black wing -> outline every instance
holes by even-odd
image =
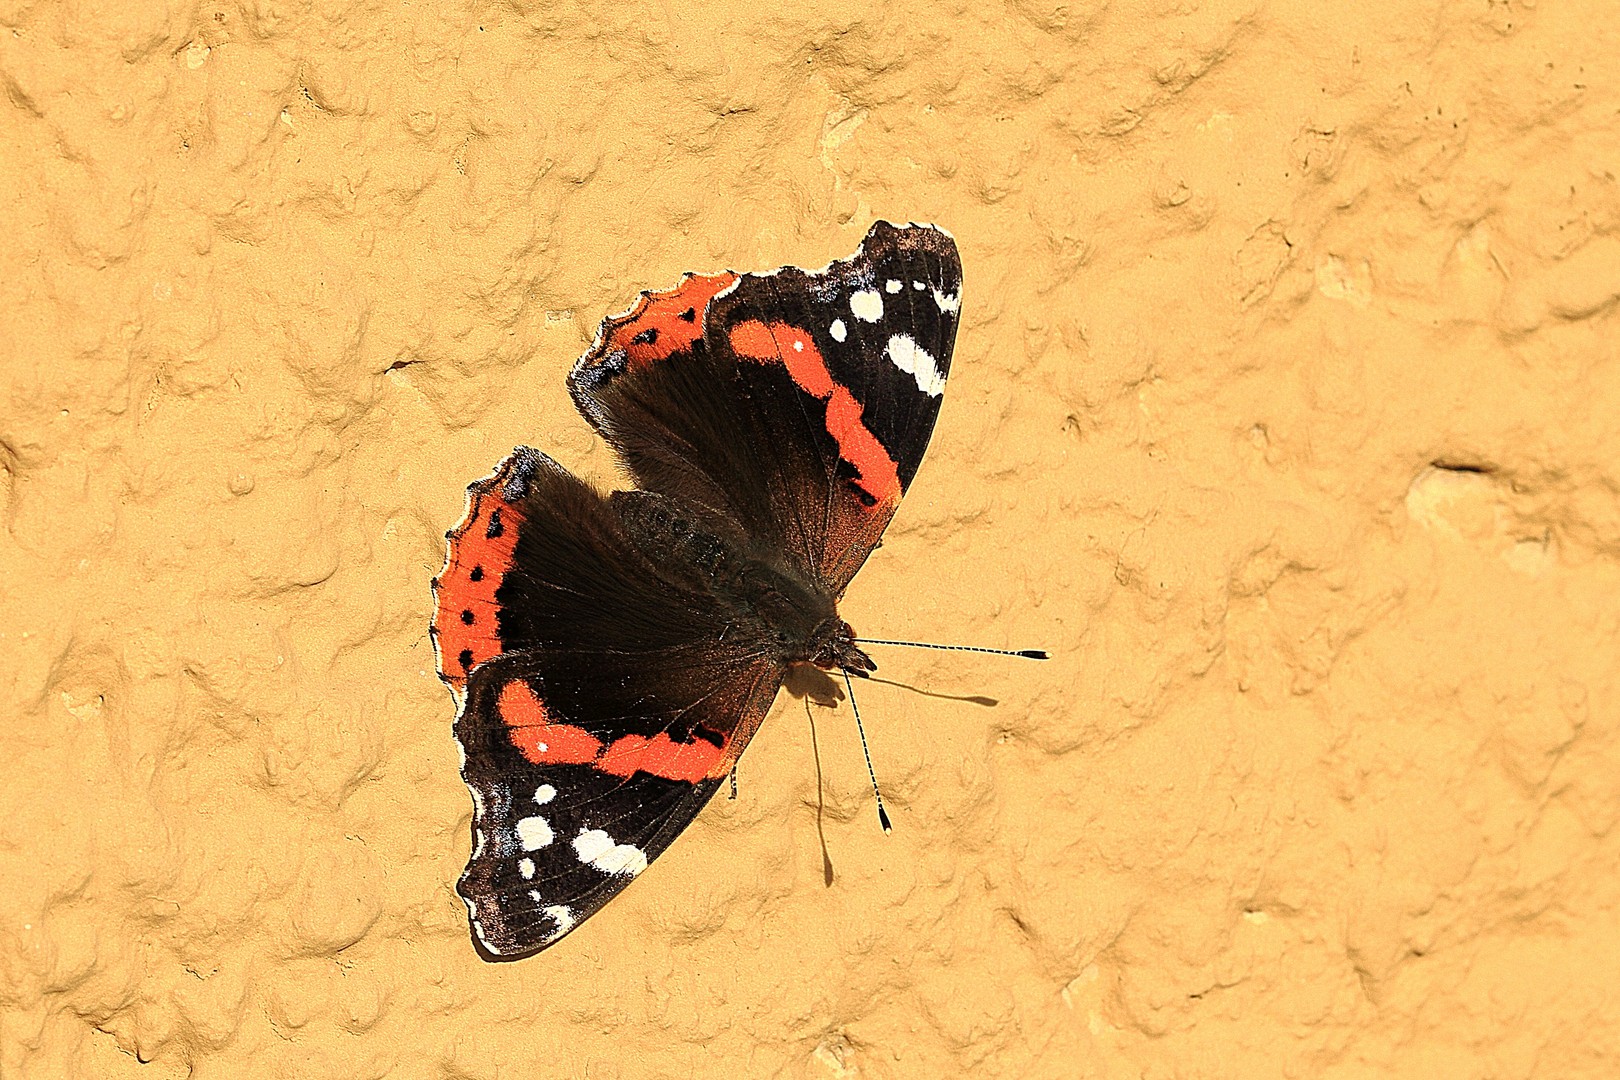
[[[454,732],[465,756],[462,771],[474,799],[473,854],[457,887],[468,906],[475,942],[485,959],[520,959],[551,944],[607,903],[665,849],[707,803],[761,722],[780,685],[783,669],[757,644],[738,637],[712,601],[662,576],[627,536],[615,504],[537,451],[520,448],[489,478],[470,487],[467,517],[451,534],[447,565],[435,583],[437,610],[434,627],[442,677],[464,697]]]
[[[960,308],[961,268],[953,239],[935,227],[877,222],[855,255],[815,272],[790,267],[764,274],[689,277],[670,293],[646,293],[628,315],[604,321],[595,345],[575,366],[568,383],[577,406],[627,464],[641,488],[693,500],[726,515],[767,550],[783,552],[834,596],[840,595],[880,537],[922,460],[935,422],[949,368]]]

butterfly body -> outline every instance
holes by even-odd
[[[640,491],[620,491],[608,497],[634,545],[672,586],[691,591],[696,603],[717,607],[731,620],[727,636],[773,657],[780,664],[808,662],[827,668],[842,667],[846,659],[860,668],[859,660],[841,648],[841,642],[854,640],[853,631],[837,615],[836,598],[771,550],[734,533],[721,518],[701,506],[679,498]]]
[[[432,630],[443,677],[461,702],[455,729],[474,806],[472,855],[459,884],[479,952],[491,961],[525,957],[557,941],[620,892],[690,823],[738,760],[792,665],[807,663],[860,676],[875,668],[836,604],[877,542],[921,462],[938,411],[955,335],[962,282],[954,242],[935,227],[878,222],[855,255],[815,272],[788,267],[762,274],[690,275],[671,291],[643,294],[628,313],[608,319],[567,380],[575,405],[625,464],[637,487],[603,494],[539,451],[520,446],[490,476],[469,486],[467,515],[450,534],[446,565],[434,582],[437,608]]]

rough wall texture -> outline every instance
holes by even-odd
[[[1611,0],[1288,3],[1254,0],[777,5],[343,2],[145,3],[0,3],[0,709],[0,1076],[753,1077],[1612,1077],[1620,1067],[1620,658],[1620,40]],[[606,483],[613,466],[566,399],[562,377],[604,314],[689,269],[815,264],[849,252],[874,216],[940,221],[959,237],[968,280],[956,369],[929,461],[844,610],[867,633],[1052,648],[1050,664],[885,653],[885,675],[935,696],[877,683],[862,699],[898,828],[878,833],[849,716],[786,695],[743,763],[741,799],[718,802],[625,896],[553,951],[514,966],[477,960],[453,886],[470,842],[446,692],[432,673],[428,585],[466,484],[523,441]]]

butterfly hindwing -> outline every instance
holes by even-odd
[[[581,411],[623,458],[641,487],[701,502],[739,523],[756,542],[789,555],[833,596],[840,594],[877,542],[922,459],[939,409],[959,316],[962,269],[949,234],[929,226],[877,222],[855,255],[815,272],[786,267],[773,273],[690,277],[670,293],[646,294],[629,314],[605,321],[597,341],[570,375],[570,388]]]
[[[736,673],[731,692],[709,702],[687,737],[670,737],[668,719],[661,723],[654,714],[668,705],[646,703],[638,715],[613,714],[609,727],[663,728],[651,736],[611,735],[589,720],[582,728],[565,721],[584,717],[550,716],[547,679],[532,672],[535,666],[562,668],[581,659],[578,655],[557,657],[557,663],[536,665],[524,654],[512,654],[477,668],[469,681],[467,702],[455,730],[467,758],[462,773],[474,797],[473,853],[457,887],[468,906],[475,942],[487,959],[520,959],[553,943],[610,901],[670,845],[712,797],[735,758],[724,746],[738,747],[757,726],[780,684],[780,672],[767,669]],[[604,748],[592,729],[612,739]]]
[[[471,486],[467,519],[450,534],[450,556],[436,584],[438,607],[434,628],[444,679],[464,696],[455,731],[464,755],[463,775],[474,798],[473,854],[457,888],[469,907],[475,942],[490,959],[514,959],[534,953],[572,929],[624,888],[691,822],[735,762],[774,698],[784,671],[745,635],[726,638],[730,623],[710,599],[655,567],[627,527],[620,500],[603,497],[543,454],[520,448],[490,478]]]

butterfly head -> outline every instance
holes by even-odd
[[[826,633],[818,635],[817,647],[810,659],[811,663],[826,670],[842,670],[858,677],[868,677],[869,672],[876,670],[876,664],[858,645],[855,633],[848,623],[840,619],[834,619],[829,625]]]

